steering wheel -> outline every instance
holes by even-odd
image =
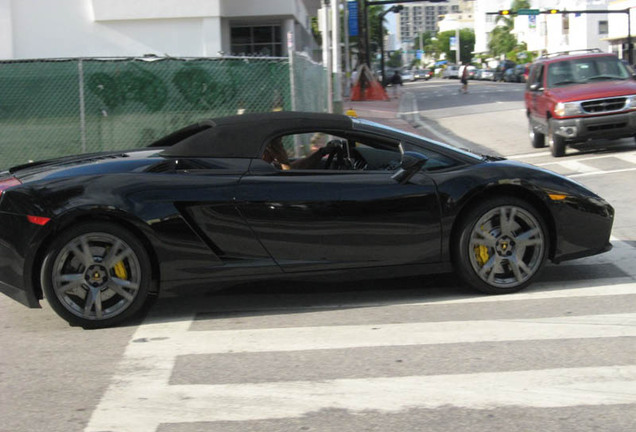
[[[330,169],[333,162],[334,158],[336,158],[336,164],[333,166],[337,167],[339,162],[344,158],[344,154],[343,141],[335,139],[330,141],[326,144],[325,149],[328,150],[328,155],[327,160],[325,164],[324,169]]]

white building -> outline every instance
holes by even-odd
[[[460,0],[448,0],[448,3],[407,3],[403,4],[403,9],[399,14],[397,32],[398,39],[401,44],[412,41],[420,32],[426,32],[437,33],[438,29],[438,22],[440,18],[450,13],[460,13]]]
[[[603,51],[609,51],[610,45],[607,40],[608,34],[608,14],[598,13],[577,13],[559,14],[520,15],[515,17],[515,33],[519,42],[526,42],[529,51],[553,52],[593,48],[597,48]],[[510,7],[512,0],[475,0],[475,29],[476,37],[475,52],[488,52],[489,33],[495,28],[498,15],[487,15],[487,12],[496,12]],[[608,10],[608,0],[535,0],[530,2],[532,8],[544,11],[551,9],[577,11]]]
[[[628,41],[628,29],[631,30],[632,38],[631,42],[632,46],[632,64],[636,62],[636,53],[634,53],[633,47],[636,42],[636,36],[633,35],[636,31],[636,0],[617,0],[609,2],[609,10],[626,11],[633,9],[629,14],[620,12],[609,14],[608,21],[609,21],[608,28],[607,40],[610,45],[610,50],[619,56],[619,58],[629,60]]]
[[[139,56],[146,54],[177,56],[214,57],[222,54],[253,54],[278,56],[287,54],[287,33],[293,31],[296,51],[313,51],[315,43],[310,31],[310,21],[320,5],[320,0],[87,0],[0,0],[0,59],[16,59],[72,57]]]

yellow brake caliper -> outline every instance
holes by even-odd
[[[479,245],[474,247],[474,252],[479,266],[482,267],[487,263],[490,257],[489,258],[488,248],[483,245]]]
[[[115,274],[118,278],[123,280],[127,280],[127,273],[126,268],[123,262],[124,261],[120,261],[114,265],[116,266],[112,267],[114,268]]]
[[[489,254],[488,249],[486,246],[482,245],[478,245],[474,247],[474,251],[477,262],[480,267],[483,267],[488,261],[490,257]],[[485,231],[483,225],[481,228],[482,231]]]

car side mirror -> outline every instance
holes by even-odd
[[[409,151],[403,154],[402,160],[400,167],[392,177],[396,182],[402,184],[407,183],[426,163],[428,161],[428,157],[420,153]]]
[[[530,85],[529,89],[532,91],[542,91],[543,89],[540,83],[534,83]]]

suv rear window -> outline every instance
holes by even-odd
[[[613,56],[599,57],[601,56],[567,60],[551,63],[548,68],[547,85],[549,88],[575,84],[579,84],[604,80],[623,80],[631,78],[630,72],[620,60]]]

